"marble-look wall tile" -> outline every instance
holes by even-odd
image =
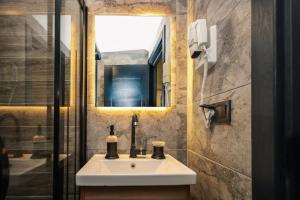
[[[166,15],[170,15],[175,13],[176,11],[176,2],[173,0],[133,0],[129,1],[119,0],[87,0],[87,5],[90,9],[89,8],[89,13],[93,14],[97,14],[120,15],[128,15],[129,12],[132,15],[142,15],[146,14],[159,15],[163,14]]]
[[[99,111],[93,112],[93,106],[91,105],[88,110],[88,141],[87,145],[89,149],[106,149],[106,143],[105,139],[109,132],[108,126],[111,124],[114,124],[116,129],[115,133],[119,138],[119,150],[122,152],[127,152],[129,151],[131,135],[131,117],[135,112],[139,118],[139,125],[137,128],[137,137],[142,137],[147,138],[148,144],[147,148],[150,152],[152,150],[151,143],[155,140],[162,140],[166,141],[166,150],[171,149],[186,149],[186,131],[183,130],[186,122],[185,115],[176,114],[175,111],[159,112],[137,111],[119,112],[121,113],[116,112],[108,113]]]
[[[218,28],[217,38],[218,40],[218,51],[217,49],[218,59],[216,65],[209,70],[207,78],[204,96],[211,96],[217,94],[251,83],[251,7],[250,0],[242,1],[236,6],[235,3],[229,4],[228,1],[223,1],[221,8],[215,8],[220,9],[224,6],[231,12],[226,13],[217,19],[213,19],[208,15],[203,17],[201,13],[205,12],[195,11],[193,12],[200,16],[195,18],[207,17],[209,26],[216,24]],[[194,81],[193,98],[194,102],[200,100],[200,94],[202,79],[197,78],[203,73],[201,69],[194,71],[195,77]],[[212,3],[220,0],[214,0],[209,2],[207,9],[207,13],[211,13],[208,8],[212,11],[211,5],[218,5],[222,3]],[[227,3],[230,5],[222,5]],[[199,62],[195,61],[195,65]]]
[[[25,58],[23,57],[36,58],[49,58],[53,57],[53,47],[48,47],[47,44],[47,36],[39,36],[33,35],[31,36],[17,36],[19,37],[11,36],[0,36],[1,45],[0,50],[0,56],[1,58],[12,57],[20,57]]]
[[[193,200],[252,200],[251,187],[251,178],[232,170],[231,169],[214,162],[191,151],[188,151],[188,164],[191,168],[197,172],[197,184],[191,187]]]
[[[0,4],[0,12],[4,14],[11,15],[17,13],[21,15],[26,14],[28,14],[27,13],[32,15],[33,13],[38,14],[46,14],[52,12],[54,13],[54,1],[52,2],[47,1],[49,0],[11,0],[9,1],[1,1]],[[39,4],[38,5],[38,6],[35,5]]]
[[[180,15],[176,15],[176,48],[175,52],[176,64],[176,68],[175,73],[177,74],[176,79],[176,103],[182,105],[186,105],[187,103],[187,47],[187,31],[186,26],[187,20],[187,16],[186,14],[182,14]]]
[[[53,35],[47,35],[47,31],[34,16],[0,16],[0,24],[3,25],[0,34],[0,54],[1,62],[0,77],[2,82],[0,88],[0,105],[47,105],[53,102],[54,69],[53,56]],[[65,64],[65,99],[69,100],[70,82],[70,62],[69,58],[65,58]],[[67,57],[69,56],[69,51],[65,48],[64,52]],[[48,30],[52,30],[50,26]]]
[[[181,150],[166,150],[165,153],[169,154],[184,164],[187,165],[187,150],[185,149]]]
[[[0,26],[2,27],[0,30],[0,35],[7,35],[18,36],[22,35],[24,36],[26,32],[26,26],[27,18],[24,16],[13,16],[3,15],[5,16],[0,16]]]
[[[188,148],[196,152],[217,162],[234,169],[248,176],[251,176],[251,103],[250,99],[251,95],[251,84],[243,87],[208,98],[205,99],[205,103],[213,103],[228,100],[232,100],[231,121],[230,125],[224,124],[213,125],[210,129],[206,129],[203,125],[202,118],[201,119],[202,111],[199,106],[200,102],[195,102],[193,105],[193,120],[194,128],[188,134]]]
[[[187,13],[187,0],[177,0],[176,3],[176,14],[178,15],[182,15],[180,14],[186,15]]]
[[[47,58],[49,59],[41,58],[27,58],[23,57],[25,58],[9,58],[1,59],[0,62],[0,79],[3,81],[23,81],[27,80],[40,81],[53,81],[54,79],[54,65],[53,58]],[[67,67],[65,73],[66,73],[65,80],[70,80],[70,76],[68,76],[70,73],[70,68]],[[69,65],[69,61],[66,60],[66,64]]]
[[[47,109],[31,108],[30,109],[25,107],[21,109],[5,108],[0,107],[0,116],[7,114],[11,115],[15,118],[18,119],[18,122],[20,126],[36,126],[37,124],[41,124],[42,126],[46,126],[47,124],[47,117],[52,117],[53,115],[51,111],[49,115],[47,115]],[[1,124],[1,126],[15,126],[15,123],[12,117],[7,117],[9,118],[3,120]]]
[[[54,14],[55,10],[55,1],[51,0],[10,0],[8,1],[0,1],[0,13],[3,15],[43,15]],[[62,6],[61,10],[64,15],[78,15],[79,13],[78,4],[73,2],[75,1],[73,0],[63,0],[62,2]]]
[[[232,100],[232,112],[230,125],[222,124],[213,124],[210,129],[206,129],[202,121],[202,113],[199,107],[203,73],[203,68],[196,70],[194,68],[198,63],[198,61],[188,61],[190,67],[188,77],[193,77],[188,83],[188,93],[190,97],[187,107],[188,111],[188,165],[197,172],[198,176],[197,184],[192,188],[192,192],[194,200],[199,200],[222,199],[226,200],[235,199],[251,199],[251,52],[251,0],[229,0],[225,1],[219,0],[188,0],[188,23],[200,18],[207,19],[208,26],[217,25],[218,53],[218,62],[208,72],[206,85],[204,93],[205,103],[214,103],[226,100]]]

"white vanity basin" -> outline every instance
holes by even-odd
[[[76,175],[76,184],[79,186],[136,186],[171,185],[190,185],[196,183],[196,173],[178,161],[170,155],[166,155],[166,159],[160,160],[151,159],[151,155],[147,155],[147,158],[137,158],[135,159],[129,158],[129,155],[120,155],[120,158],[115,160],[106,160],[103,155],[94,155],[80,171]]]

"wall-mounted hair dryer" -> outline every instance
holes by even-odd
[[[188,37],[189,44],[190,54],[193,59],[199,58],[201,59],[203,54],[203,56],[207,55],[207,60],[210,66],[213,66],[217,61],[217,25],[211,26],[208,31],[207,26],[206,19],[198,19],[190,25],[188,31],[190,32],[188,33],[189,39]]]
[[[192,23],[189,27],[189,34],[188,32],[189,40],[189,44],[190,54],[193,59],[198,58],[200,55],[202,51],[202,47],[208,45],[207,30],[206,20],[204,19],[198,19],[198,20]]]
[[[196,68],[197,69],[204,65],[203,80],[201,90],[201,95],[200,105],[202,109],[202,118],[204,122],[206,127],[209,128],[213,118],[215,114],[215,110],[206,106],[204,102],[204,92],[207,75],[209,66],[213,66],[217,61],[217,29],[216,25],[209,28],[209,32],[207,28],[206,19],[198,19],[189,26],[188,33],[189,39],[188,37],[189,44],[190,54],[193,59],[199,59],[199,63]]]

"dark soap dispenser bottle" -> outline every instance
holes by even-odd
[[[117,146],[118,140],[117,136],[114,133],[114,125],[111,125],[110,128],[110,133],[108,137],[106,138],[107,146],[107,153],[105,157],[107,159],[118,159],[119,157],[117,150]]]

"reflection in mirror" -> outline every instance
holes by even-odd
[[[96,16],[96,21],[95,25],[96,33],[95,37],[96,41],[95,53],[96,85],[96,106],[107,107],[167,107],[171,105],[171,71],[170,58],[171,42],[170,17],[151,17],[129,16]]]

